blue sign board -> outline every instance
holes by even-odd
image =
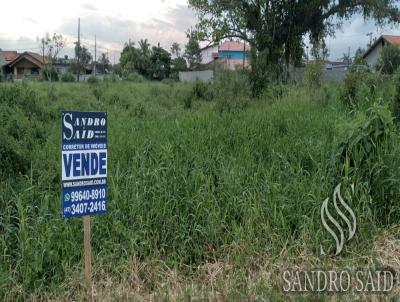
[[[62,217],[67,218],[107,213],[107,112],[83,112],[67,111],[62,113],[62,146],[61,150],[62,154]]]

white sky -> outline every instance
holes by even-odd
[[[94,41],[94,35],[97,35],[98,53],[109,51],[110,59],[115,55],[117,61],[124,43],[131,39],[135,42],[143,38],[148,38],[150,43],[155,44],[159,42],[164,47],[169,48],[173,41],[180,43],[182,48],[186,42],[185,30],[196,24],[195,12],[188,8],[187,0],[152,0],[136,1],[118,0],[106,1],[102,0],[92,1],[72,0],[63,2],[51,0],[32,1],[28,0],[19,1],[9,1],[1,5],[2,9],[14,13],[2,13],[0,20],[0,48],[7,50],[15,49],[37,51],[39,47],[36,38],[41,37],[47,32],[51,33],[55,32],[63,34],[67,41],[67,47],[64,52],[72,55],[73,43],[77,38],[77,29],[78,17],[81,17],[81,32],[83,44],[93,53]]]
[[[183,50],[186,40],[185,30],[196,24],[196,17],[194,12],[188,8],[187,0],[145,0],[141,1],[117,0],[108,1],[102,0],[76,0],[64,1],[44,0],[38,1],[20,0],[18,1],[8,1],[1,5],[2,11],[0,22],[0,47],[4,50],[23,50],[40,51],[36,38],[41,37],[47,32],[51,33],[55,32],[60,33],[67,39],[67,46],[63,53],[73,56],[73,43],[77,38],[77,18],[81,17],[81,29],[82,41],[92,54],[94,53],[94,35],[97,35],[98,54],[108,51],[110,60],[118,62],[119,55],[125,42],[130,39],[134,42],[146,37],[152,45],[159,43],[168,50],[173,41],[177,41]],[[364,47],[369,41],[368,32],[373,32],[373,37],[378,37],[381,33],[394,34],[400,34],[400,27],[392,28],[376,29],[372,22],[365,22],[362,17],[357,16],[345,24],[336,34],[336,38],[327,38],[327,44],[330,51],[331,59],[339,58],[350,49],[352,55],[358,46]]]

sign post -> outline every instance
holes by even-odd
[[[91,215],[102,214],[107,212],[107,112],[85,112],[67,111],[62,113],[62,214],[63,218],[83,217],[84,235],[84,259],[85,267],[84,271],[85,279],[89,296],[91,296],[91,280],[92,274],[91,251]]]

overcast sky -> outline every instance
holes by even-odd
[[[178,41],[183,49],[186,39],[185,30],[196,24],[196,14],[187,6],[187,0],[147,0],[137,1],[115,0],[111,1],[97,0],[78,0],[62,1],[44,0],[40,1],[20,0],[18,1],[7,1],[2,6],[3,13],[0,19],[0,47],[4,50],[15,50],[22,51],[27,50],[39,52],[37,37],[41,37],[47,32],[51,33],[55,32],[63,34],[67,41],[67,46],[63,54],[73,55],[73,43],[77,38],[77,19],[81,17],[81,30],[82,42],[93,54],[94,44],[94,36],[97,36],[98,53],[108,52],[110,60],[118,62],[120,53],[125,42],[130,39],[135,42],[146,37],[152,45],[159,43],[168,50],[173,41]],[[364,47],[369,41],[368,32],[373,32],[373,37],[378,37],[381,33],[400,34],[400,27],[379,29],[374,26],[372,22],[364,22],[362,17],[356,16],[351,21],[344,24],[343,29],[336,32],[336,37],[327,39],[331,59],[339,58],[350,49],[352,55],[359,46]]]

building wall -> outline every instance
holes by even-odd
[[[3,66],[5,63],[4,54],[3,56],[2,52],[0,48],[0,81],[3,80],[5,80],[5,73],[6,73],[3,67]]]
[[[40,67],[25,59],[20,60],[14,67],[13,65],[13,75],[15,79],[21,79],[25,77],[23,76],[34,78],[39,77]]]
[[[380,54],[382,49],[382,45],[380,42],[368,55],[365,59],[366,59],[367,64],[370,66],[374,66],[377,62],[380,57]]]
[[[243,51],[219,51],[218,53],[220,58],[224,58],[238,60],[243,60],[243,58],[244,56],[246,61],[248,59],[248,55],[247,51],[245,54]]]
[[[211,47],[202,50],[201,54],[202,56],[202,64],[206,64],[213,61],[215,59],[212,56],[213,53],[218,53],[218,45]]]
[[[182,82],[193,82],[197,80],[205,81],[209,81],[213,79],[213,71],[211,70],[205,70],[203,71],[195,71],[183,72],[179,72],[179,80]]]

